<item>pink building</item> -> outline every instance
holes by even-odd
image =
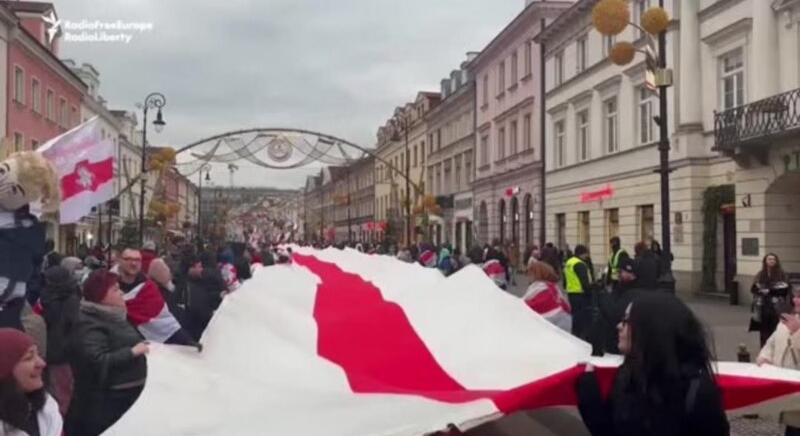
[[[543,170],[540,137],[541,84],[540,67],[540,48],[533,40],[543,27],[572,5],[572,1],[551,1],[529,0],[523,11],[494,38],[468,66],[476,85],[476,173],[473,185],[477,238],[484,243],[497,239],[504,243],[513,243],[522,249],[540,239],[541,179]]]
[[[80,123],[80,108],[82,97],[87,91],[86,85],[65,65],[58,58],[58,36],[50,44],[46,24],[41,17],[54,13],[54,6],[49,3],[18,1],[1,1],[0,6],[13,12],[18,21],[16,31],[10,31],[7,54],[7,111],[6,124],[7,138],[5,142],[11,151],[31,150]]]

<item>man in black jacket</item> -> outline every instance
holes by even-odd
[[[221,277],[214,268],[205,268],[203,264],[199,259],[195,258],[189,263],[189,267],[186,273],[186,328],[194,340],[198,342],[214,313],[221,303],[222,293],[226,287]]]

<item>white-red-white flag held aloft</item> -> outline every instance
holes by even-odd
[[[239,290],[227,296],[204,333],[202,354],[191,348],[154,344],[148,357],[148,381],[138,401],[105,436],[178,435],[206,436],[227,435],[379,436],[424,435],[452,424],[463,430],[519,411],[559,406],[576,407],[575,382],[589,361],[595,365],[602,385],[608,386],[621,359],[590,357],[592,347],[544,320],[521,299],[501,291],[480,269],[470,265],[446,279],[438,271],[383,256],[371,256],[353,251],[296,249],[291,264],[258,268]],[[726,409],[733,414],[797,409],[800,389],[800,371],[735,363],[720,363],[716,367]]]
[[[37,150],[54,165],[60,179],[61,198],[60,213],[60,224],[74,223],[90,213],[93,207],[112,198],[114,194],[114,160],[115,154],[114,145],[110,138],[102,138],[99,118],[96,116],[86,122],[59,136],[50,140]]]

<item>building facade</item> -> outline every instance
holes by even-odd
[[[474,200],[478,243],[488,243],[495,240],[522,248],[539,239],[540,220],[542,160],[539,139],[539,115],[541,98],[540,48],[532,38],[543,29],[543,25],[553,20],[573,3],[564,1],[528,1],[523,11],[494,38],[469,65],[470,74],[476,82],[476,175],[472,184]]]
[[[373,156],[366,156],[351,163],[348,167],[349,173],[348,206],[351,210],[352,235],[350,240],[356,242],[375,242],[376,226],[374,218],[375,196],[374,178],[375,162]]]
[[[430,92],[420,92],[414,101],[397,108],[392,117],[378,130],[378,143],[376,149],[375,169],[376,187],[375,191],[376,217],[384,230],[382,237],[386,236],[385,232],[391,233],[393,239],[408,245],[407,235],[408,222],[411,221],[411,242],[416,241],[421,233],[420,223],[408,218],[406,203],[410,201],[412,209],[426,194],[430,194],[430,188],[425,185],[426,158],[433,150],[431,142],[433,138],[427,126],[427,114],[437,106],[441,100],[441,94]]]
[[[427,114],[428,135],[434,147],[427,161],[427,186],[430,193],[435,196],[442,214],[430,218],[431,222],[429,232],[432,241],[437,244],[449,243],[465,252],[473,244],[473,201],[471,185],[474,174],[475,116],[474,107],[475,87],[473,78],[469,75],[466,65],[476,57],[478,53],[469,53],[466,61],[457,69],[452,71],[449,77],[441,81],[441,102]]]
[[[693,31],[685,37],[699,47],[693,58],[697,62],[690,66],[692,74],[699,74],[702,80],[680,96],[689,100],[681,107],[702,130],[702,144],[704,148],[712,147],[733,161],[718,184],[732,185],[733,196],[721,212],[717,227],[718,253],[717,279],[739,282],[739,294],[747,300],[754,276],[761,268],[762,258],[769,253],[777,254],[786,273],[800,273],[800,236],[797,231],[800,221],[800,124],[798,121],[800,88],[800,2],[787,0],[768,2],[747,0],[717,5],[709,1],[701,1],[699,7],[681,15],[681,20],[691,24]],[[702,96],[700,103],[695,96]]]

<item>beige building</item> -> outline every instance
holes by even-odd
[[[441,97],[439,93],[419,92],[416,100],[396,109],[393,116],[378,130],[375,165],[375,219],[381,222],[381,227],[387,229],[397,241],[406,243],[407,213],[405,205],[406,199],[411,198],[412,207],[430,190],[425,185],[426,157],[432,153],[432,137],[427,126],[426,115],[439,104]],[[418,227],[419,223],[412,222],[411,227],[412,241],[416,240],[419,231]],[[388,236],[383,232],[382,237]]]
[[[427,190],[436,197],[442,212],[440,216],[431,216],[429,233],[433,242],[437,244],[450,243],[464,252],[473,244],[473,207],[471,183],[474,175],[474,149],[475,141],[474,106],[475,90],[474,81],[466,69],[467,64],[475,58],[476,53],[469,53],[466,61],[448,77],[441,81],[441,91],[442,101],[427,114],[428,136],[433,149],[427,160]]]

